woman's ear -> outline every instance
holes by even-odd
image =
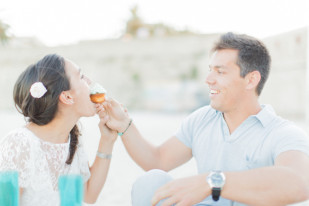
[[[59,101],[63,103],[63,104],[70,105],[74,104],[74,101],[72,96],[69,91],[64,91],[60,94],[59,99]]]
[[[254,71],[249,73],[245,76],[245,77],[247,85],[247,87],[245,87],[249,90],[253,90],[252,89],[256,90],[256,88],[258,85],[261,79],[261,75],[259,71]]]

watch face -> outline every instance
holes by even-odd
[[[210,174],[210,178],[211,186],[214,187],[221,187],[223,186],[225,182],[225,178],[222,172],[213,172]]]

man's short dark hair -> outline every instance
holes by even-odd
[[[257,94],[260,95],[269,74],[270,68],[271,59],[268,51],[266,47],[262,42],[257,39],[247,35],[241,34],[236,34],[229,32],[230,33],[223,34],[220,38],[219,42],[216,43],[212,50],[215,51],[225,49],[234,49],[238,51],[238,56],[237,63],[240,68],[240,76],[245,77],[249,73],[254,71],[258,71],[261,75],[261,79],[256,89]]]

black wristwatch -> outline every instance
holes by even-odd
[[[220,197],[221,191],[225,183],[225,176],[222,171],[211,171],[209,175],[207,176],[206,180],[212,190],[212,197],[214,201],[218,201]]]

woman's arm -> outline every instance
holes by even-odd
[[[21,188],[19,188],[19,194],[20,198],[23,192],[23,189]]]
[[[84,201],[91,204],[95,203],[103,187],[106,180],[111,160],[110,158],[102,158],[97,156],[94,162],[90,168],[91,176],[85,185],[85,196]],[[114,143],[117,137],[117,132],[109,129],[105,124],[107,119],[104,115],[104,109],[102,105],[97,105],[97,111],[99,115],[100,119],[99,127],[101,133],[101,137],[98,148],[98,152],[108,155],[111,155],[112,153]]]

